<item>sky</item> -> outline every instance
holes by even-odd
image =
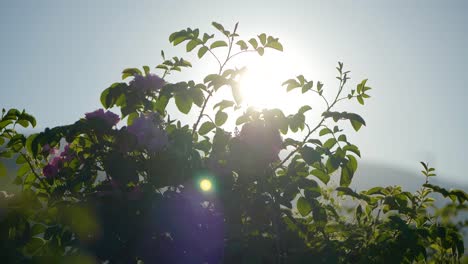
[[[169,34],[187,27],[198,28],[203,32],[214,32],[210,25],[213,20],[230,27],[240,21],[239,30],[242,36],[252,36],[263,32],[280,38],[285,52],[265,58],[271,76],[289,78],[301,73],[308,78],[322,81],[326,87],[336,87],[336,63],[341,60],[351,72],[351,85],[355,85],[364,78],[368,78],[372,97],[365,106],[352,106],[344,110],[357,112],[366,119],[367,126],[349,137],[361,150],[363,161],[383,163],[416,172],[420,170],[419,161],[427,161],[437,169],[440,178],[451,182],[468,183],[465,167],[468,160],[467,152],[468,120],[465,113],[468,90],[465,83],[465,64],[468,59],[468,15],[468,2],[464,1],[235,1],[115,1],[48,1],[0,1],[0,93],[0,107],[25,109],[36,117],[39,125],[35,131],[54,126],[72,123],[89,112],[100,107],[99,98],[101,91],[120,79],[122,69],[147,65],[154,67],[161,62],[159,54],[162,49],[170,56],[176,55],[191,59],[182,48],[171,46],[168,41]],[[194,64],[194,70],[173,77],[179,80],[201,78],[215,62],[204,60]]]

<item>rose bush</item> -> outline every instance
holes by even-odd
[[[222,38],[189,28],[171,34],[169,41],[175,45],[185,44],[187,52],[195,52],[200,59],[209,53],[219,65],[218,72],[205,77],[200,84],[194,81],[166,82],[165,76],[192,66],[187,60],[177,57],[166,59],[162,51],[163,62],[155,67],[160,73],[151,73],[150,67],[124,69],[121,81],[103,91],[100,99],[104,108],[89,113],[73,124],[46,129],[42,132],[26,136],[15,130],[15,126],[36,126],[36,120],[27,113],[15,109],[3,110],[0,123],[1,158],[13,158],[19,166],[12,181],[22,189],[13,195],[0,195],[0,253],[4,263],[70,262],[85,263],[379,263],[450,263],[459,262],[464,253],[462,229],[466,224],[442,220],[433,208],[433,192],[448,198],[454,213],[466,208],[467,194],[461,190],[447,190],[429,183],[428,178],[435,176],[434,169],[423,163],[426,181],[417,193],[403,191],[400,186],[378,187],[358,193],[349,187],[358,166],[359,148],[348,141],[344,132],[348,127],[341,121],[348,121],[356,132],[366,123],[358,114],[335,110],[339,102],[350,99],[364,105],[370,89],[365,79],[348,92],[349,73],[340,62],[337,68],[339,85],[330,100],[323,92],[325,88],[321,82],[314,82],[301,75],[282,83],[288,91],[299,89],[304,96],[318,96],[326,106],[317,124],[309,121],[310,105],[298,106],[297,112],[287,115],[280,109],[244,109],[238,81],[245,68],[229,68],[233,57],[250,51],[262,55],[269,49],[282,51],[283,47],[278,38],[262,34],[248,40],[240,39],[236,25],[232,32],[217,23],[212,23]],[[173,103],[181,113],[190,114],[197,107],[196,120],[193,124],[184,124],[168,115],[168,103]],[[235,133],[228,130],[227,119],[237,115]],[[214,95],[225,89],[232,90],[232,96],[220,99]],[[209,180],[214,187],[210,190],[200,190],[199,182]],[[120,114],[113,113],[109,108],[120,109]],[[215,53],[223,49],[225,53],[223,57]],[[0,172],[5,172],[5,165],[0,165]]]

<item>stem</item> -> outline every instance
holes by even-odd
[[[311,130],[309,132],[305,137],[299,147],[289,153],[284,160],[283,160],[273,169],[275,170],[281,167],[287,161],[296,153],[299,151],[302,146],[306,143],[309,138],[318,128],[322,126],[323,122],[325,121],[325,117],[323,117],[315,127]],[[326,111],[324,112],[326,112],[330,111],[333,106],[339,101],[338,99],[344,87],[345,82],[343,78],[343,74],[341,74],[339,89],[334,100],[332,104],[328,106]],[[328,101],[324,98],[327,104],[328,105]]]
[[[230,56],[232,49],[234,38],[234,36],[230,36],[232,37],[228,39],[229,43],[229,47],[227,55],[225,60],[224,63],[221,63],[218,57],[208,48],[208,51],[214,56],[217,61],[219,65],[219,69],[218,74],[219,76],[221,74],[223,69],[227,63],[234,55]],[[193,137],[197,129],[206,108],[208,102],[211,97],[212,97],[214,90],[208,91],[208,95],[204,102],[199,115],[196,122],[195,123],[192,130],[192,137]],[[237,23],[233,32],[233,35],[236,33],[237,27]]]
[[[50,189],[48,185],[44,182],[43,178],[40,177],[35,170],[31,162],[27,156],[27,155],[22,152],[20,152],[20,155],[22,155],[24,159],[25,159],[29,166],[31,170],[35,176],[41,183],[49,194],[50,194]]]

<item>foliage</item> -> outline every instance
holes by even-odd
[[[287,115],[280,109],[244,109],[238,80],[246,68],[229,68],[233,57],[249,52],[257,53],[261,56],[269,50],[283,51],[283,47],[278,38],[264,34],[248,39],[241,39],[235,26],[231,32],[214,21],[213,26],[220,34],[221,38],[189,28],[170,34],[169,41],[174,45],[185,45],[186,51],[195,53],[200,59],[210,54],[219,65],[218,72],[206,76],[200,84],[194,81],[166,82],[165,76],[192,66],[187,60],[177,57],[167,59],[161,51],[163,62],[155,67],[160,75],[151,73],[150,67],[124,69],[121,81],[111,85],[101,93],[101,102],[105,109],[120,109],[120,115],[100,109],[71,124],[52,128],[27,136],[18,132],[14,126],[34,127],[37,121],[30,115],[15,109],[3,110],[0,123],[1,158],[15,159],[19,167],[13,182],[22,188],[18,194],[12,195],[2,191],[0,218],[0,252],[5,262],[64,262],[91,263],[108,261],[112,263],[422,263],[457,263],[464,254],[461,226],[444,220],[439,211],[432,210],[434,192],[451,199],[447,210],[457,211],[466,208],[467,194],[460,190],[448,190],[428,183],[429,177],[435,176],[434,169],[422,162],[426,182],[417,193],[409,193],[398,186],[376,187],[358,193],[349,187],[358,166],[359,148],[348,141],[342,121],[347,121],[356,132],[367,123],[357,114],[336,109],[341,101],[354,99],[361,105],[370,97],[366,79],[348,92],[349,73],[341,62],[337,66],[339,84],[336,91],[327,90],[322,82],[308,80],[301,74],[282,83],[287,92],[298,88],[304,96],[318,96],[326,107],[317,123],[310,122],[307,112],[313,110],[311,105],[298,106],[297,113]],[[167,106],[172,102],[182,114],[198,112],[196,120],[191,126],[170,118]],[[203,192],[198,186],[202,179],[208,179],[214,187]],[[228,97],[214,102],[216,93],[227,89],[231,91]],[[237,127],[234,132],[227,131],[233,116]],[[5,166],[0,163],[0,174],[6,175]],[[280,159],[280,151],[288,154]],[[214,112],[207,110],[211,103]]]

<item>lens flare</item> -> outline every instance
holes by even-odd
[[[211,190],[212,189],[212,185],[211,181],[207,179],[204,179],[200,181],[200,186],[201,190],[207,192]]]

